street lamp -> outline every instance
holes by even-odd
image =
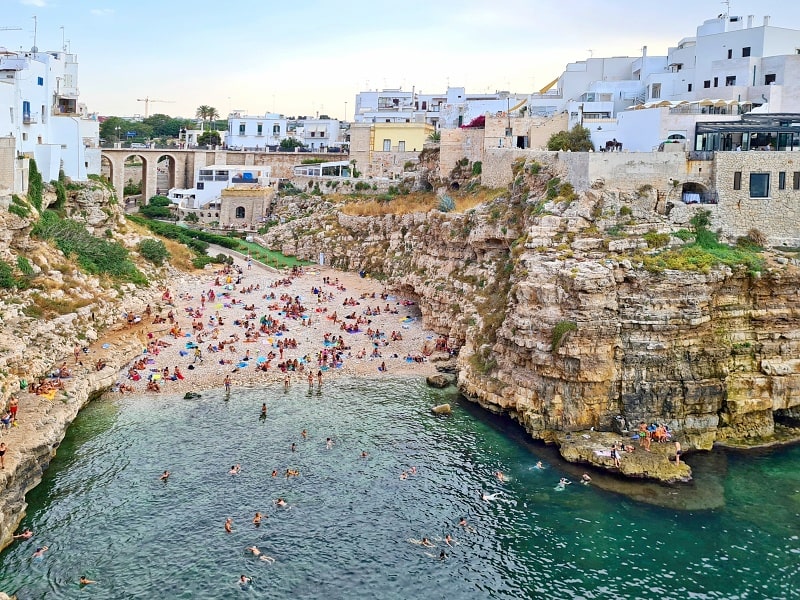
[[[344,105],[344,120],[346,123],[348,118],[347,115],[347,103],[345,100]]]
[[[117,136],[117,147],[120,147],[121,144],[119,143],[121,142],[120,138],[120,134],[121,126],[117,126],[113,129],[115,129]]]

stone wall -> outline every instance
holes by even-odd
[[[485,133],[483,129],[467,128],[460,128],[456,129],[441,129],[440,154],[439,167],[441,173],[446,175],[452,171],[458,161],[467,158],[471,163],[482,162],[484,157],[483,144]]]
[[[10,193],[16,192],[15,183],[15,162],[16,158],[15,141],[14,137],[0,137],[0,190],[4,190]]]
[[[800,152],[773,152],[750,151],[746,152],[715,152],[715,175],[711,186],[719,193],[719,207],[714,211],[712,224],[716,228],[721,228],[728,237],[733,238],[746,235],[753,228],[759,229],[769,240],[772,245],[800,246],[800,189],[794,189],[795,172],[800,179]],[[754,173],[769,173],[769,198],[750,198],[750,175]],[[740,190],[734,189],[735,173],[740,173]],[[780,189],[780,173],[784,174],[784,189]]]

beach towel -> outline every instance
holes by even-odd
[[[184,350],[180,350],[179,353],[179,355],[183,357],[183,356],[187,356],[189,354],[188,352]]]
[[[110,346],[110,344],[109,343],[105,343],[100,346],[104,349],[108,349]]]
[[[245,361],[241,361],[243,362],[239,362],[237,366],[240,368],[244,368],[248,366],[249,363]]]

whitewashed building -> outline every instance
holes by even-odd
[[[229,113],[228,120],[228,130],[226,134],[226,148],[233,150],[260,150],[275,149],[283,139],[288,138],[287,119],[281,115],[273,113],[267,113],[262,116],[247,115],[239,111]]]
[[[271,166],[211,165],[197,168],[195,172],[194,187],[189,189],[173,188],[169,190],[168,198],[182,210],[190,210],[201,209],[218,202],[223,190],[231,188],[248,189],[255,189],[269,186],[271,182]]]
[[[295,130],[295,138],[302,142],[304,146],[313,151],[326,151],[327,148],[340,147],[342,142],[340,121],[333,119],[306,119],[302,121],[299,121]]]
[[[88,174],[100,172],[99,124],[95,115],[89,114],[85,105],[79,102],[77,55],[59,51],[40,52],[35,48],[27,52],[15,52],[2,48],[0,52],[0,106],[7,107],[0,111],[0,136],[12,139],[15,150],[14,176],[0,182],[0,186],[21,193],[27,188],[25,161],[15,157],[34,158],[45,182],[58,178],[60,168],[69,177],[77,181],[86,180]]]

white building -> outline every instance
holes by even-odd
[[[215,202],[218,203],[223,190],[237,187],[245,189],[260,187],[266,187],[270,186],[271,166],[211,165],[203,167],[198,167],[195,172],[195,186],[189,189],[173,188],[169,190],[168,198],[181,209],[201,209]]]
[[[493,114],[510,110],[523,104],[528,95],[518,95],[503,91],[481,94],[467,94],[464,87],[448,87],[445,93],[427,94],[421,92],[392,89],[360,92],[356,97],[355,123],[429,123],[437,128],[452,129],[468,124],[474,119],[487,113]]]
[[[235,110],[228,115],[228,130],[226,136],[226,145],[228,149],[237,150],[264,150],[277,147],[283,139],[287,139],[287,120],[281,115],[273,113],[267,113],[262,116],[251,116]]]
[[[45,182],[58,178],[60,169],[73,180],[86,180],[89,173],[100,173],[99,124],[95,115],[89,115],[85,106],[79,103],[77,56],[62,51],[40,52],[35,48],[28,52],[15,52],[0,48],[0,106],[9,107],[0,112],[0,135],[13,138],[17,156],[34,158]],[[22,177],[16,175],[12,186],[15,192],[23,192],[26,186]],[[20,172],[21,165],[15,165],[15,171]]]
[[[304,146],[313,151],[324,151],[328,148],[335,147],[340,147],[342,142],[341,133],[341,125],[339,121],[335,119],[306,119],[299,122],[298,126],[295,130],[295,138],[302,142]]]

